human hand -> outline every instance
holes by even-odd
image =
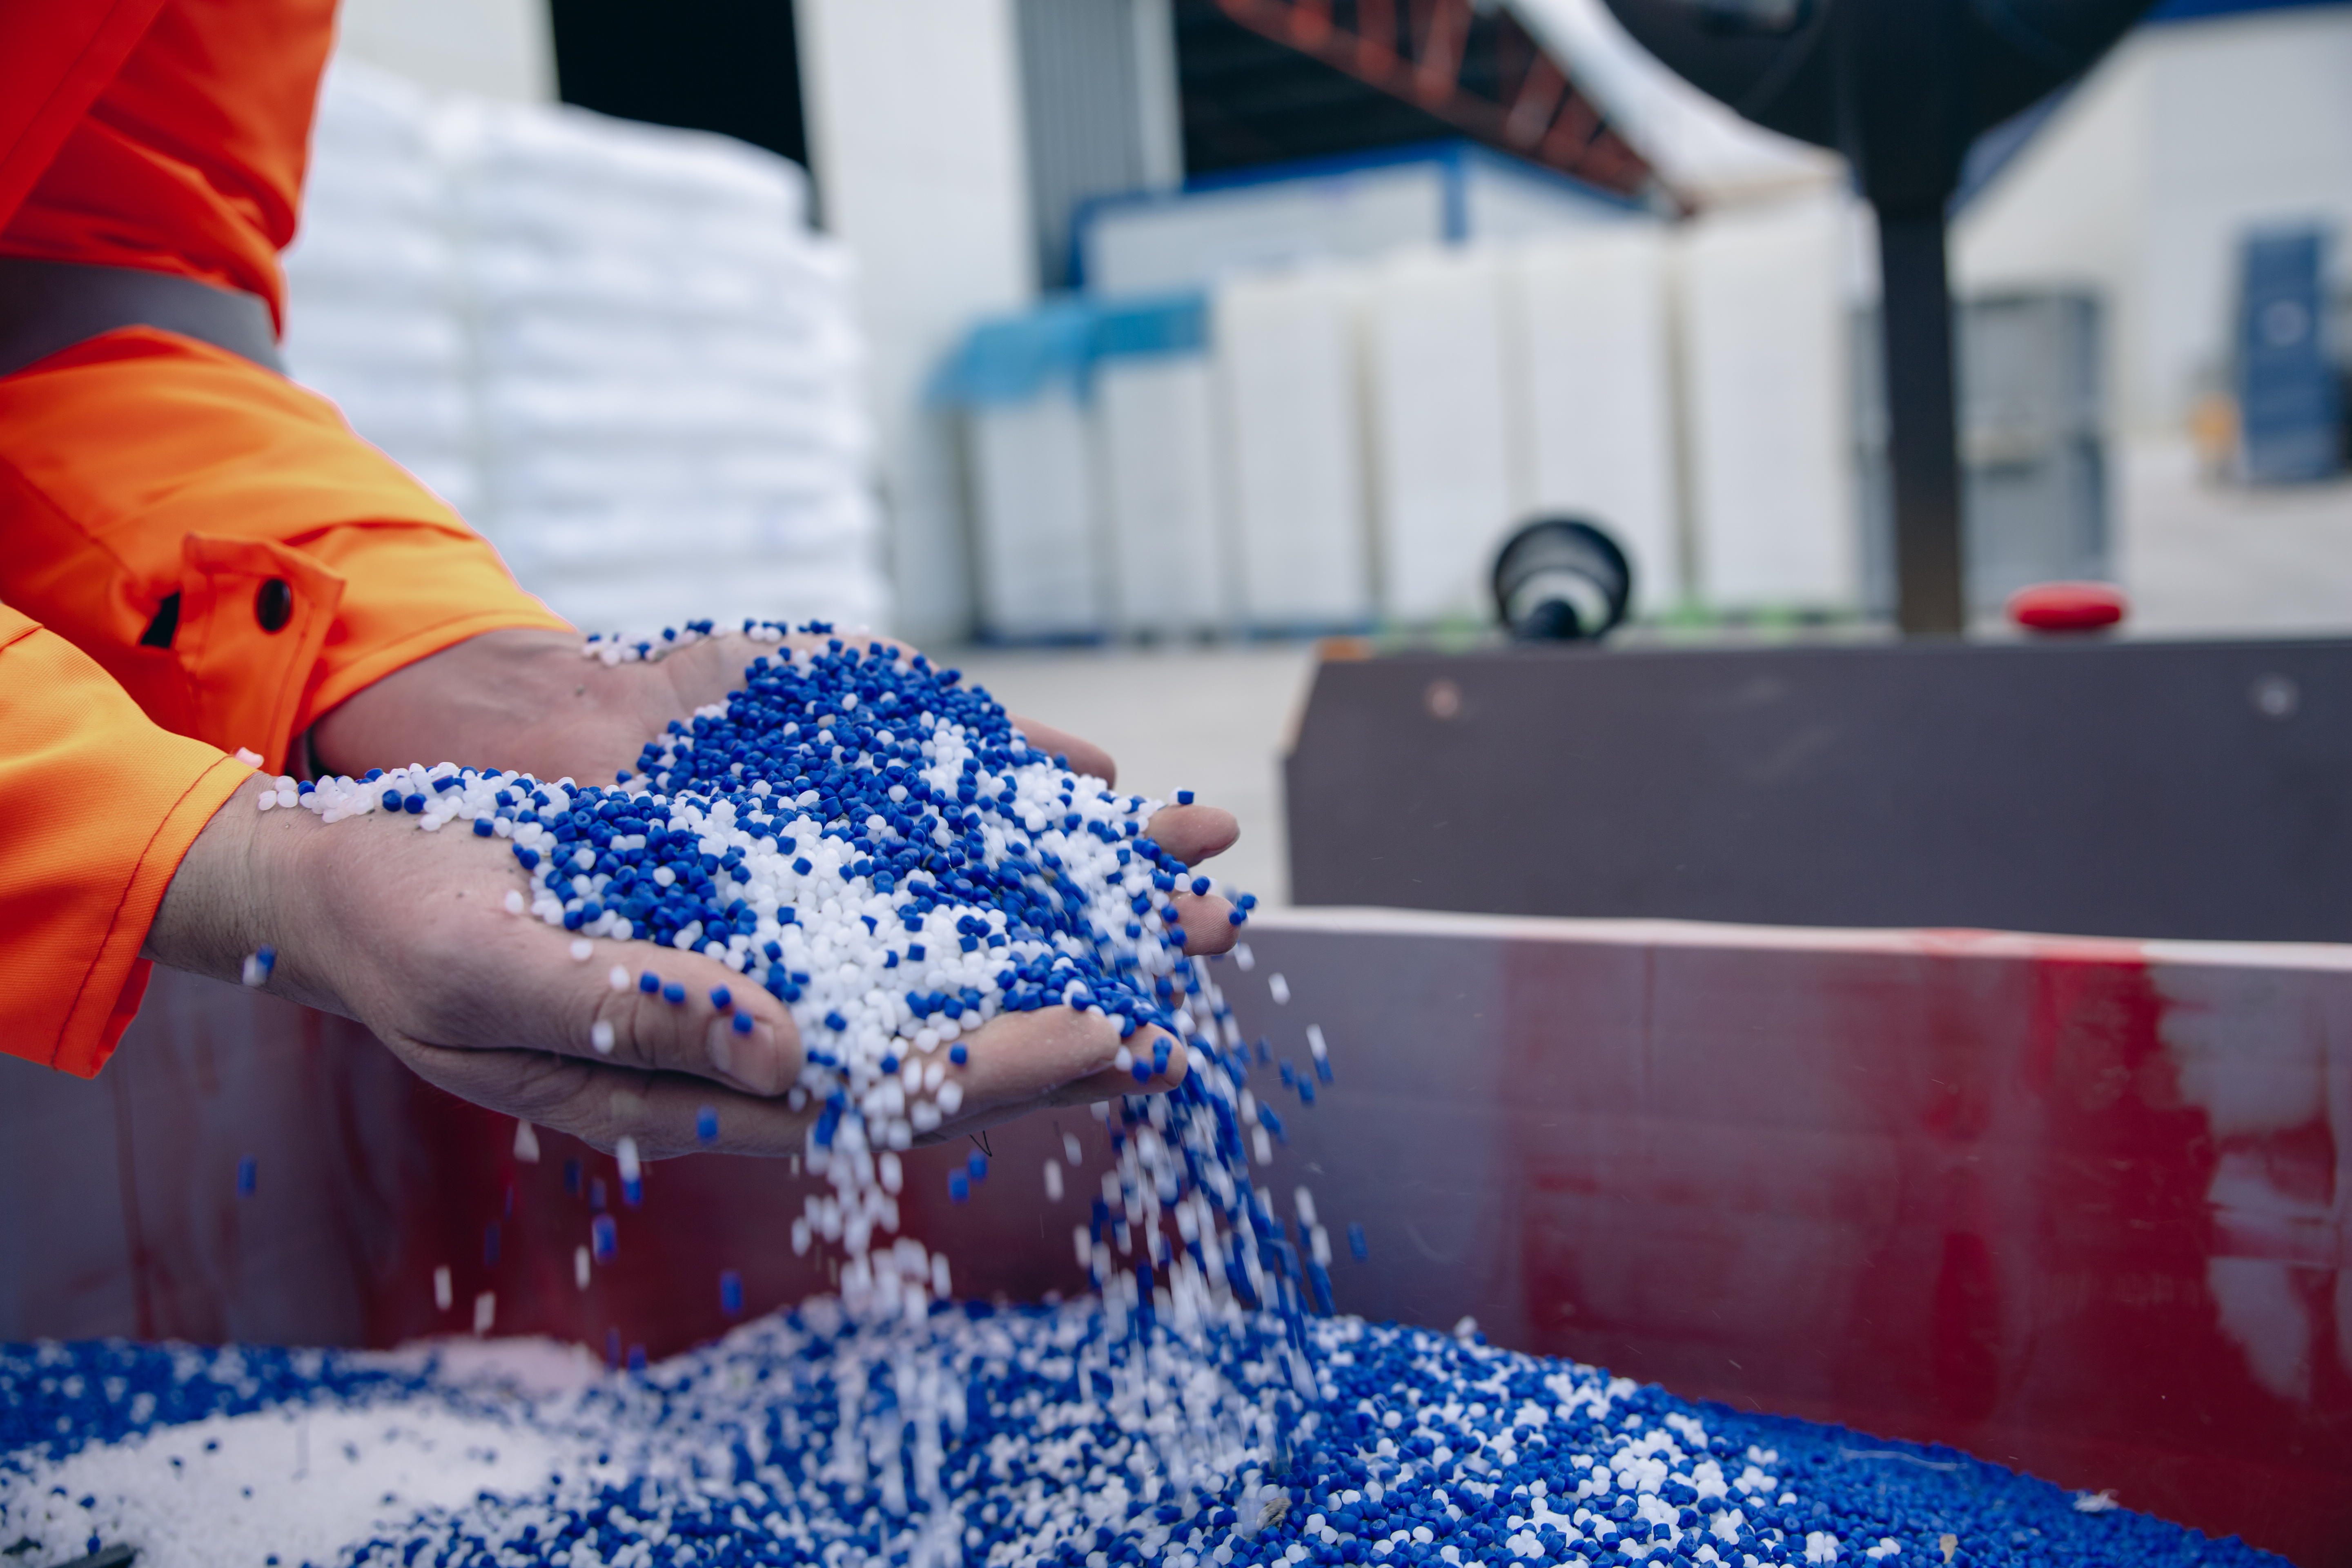
[[[780,645],[725,632],[674,648],[659,658],[611,665],[582,656],[583,639],[573,633],[513,627],[482,634],[398,669],[364,689],[315,721],[310,738],[320,763],[328,772],[356,776],[370,769],[445,760],[523,772],[546,781],[567,777],[599,784],[633,764],[646,741],[743,686],[746,670],[756,658],[785,647],[804,655],[824,652],[831,637],[792,633]],[[1099,747],[1050,727],[1016,718],[1014,725],[1048,753],[1066,756],[1073,771],[1115,783],[1117,767]],[[903,643],[860,636],[911,654]]]
[[[256,779],[223,805],[185,857],[147,936],[146,957],[223,980],[236,979],[247,955],[268,944],[278,953],[265,989],[361,1021],[425,1079],[474,1102],[612,1148],[628,1135],[647,1157],[705,1149],[777,1155],[803,1149],[815,1110],[785,1099],[803,1062],[797,1033],[784,1005],[724,965],[700,955],[625,941],[589,941],[586,959],[574,958],[576,938],[505,906],[527,879],[498,842],[460,834],[419,832],[406,816],[370,814],[329,826],[304,811],[258,812],[267,780]],[[969,1061],[951,1072],[964,1091],[958,1113],[925,1141],[955,1138],[1035,1108],[1167,1089],[1181,1079],[1188,1064],[1173,1041],[1166,1076],[1140,1085],[1112,1064],[1120,1042],[1108,1020],[1057,1009],[1002,1016],[969,1037]],[[638,989],[635,978],[648,968],[686,991],[675,1005]],[[698,1126],[704,1107],[718,1112],[718,1138],[703,1142]],[[1205,844],[1197,820],[1170,846]],[[1230,942],[1230,928],[1220,919],[1207,934]],[[715,987],[731,993],[727,1006],[713,1004]],[[1148,1059],[1150,1037],[1129,1043]]]
[[[480,635],[396,671],[358,693],[315,722],[311,738],[320,763],[332,772],[355,776],[372,768],[444,761],[525,772],[538,778],[605,783],[634,764],[645,742],[741,687],[751,661],[785,647],[803,655],[824,652],[833,637],[793,633],[780,645],[726,632],[673,648],[658,659],[612,665],[583,657],[578,634],[510,628]],[[1218,807],[1166,806],[1149,824],[1148,834],[1188,866],[1229,849],[1239,837],[1236,819]],[[1066,760],[1073,772],[1116,784],[1117,763],[1101,747],[1047,725],[1014,715],[1013,724],[1035,748]],[[1224,952],[1238,940],[1224,900],[1179,892],[1175,903],[1191,953]],[[912,652],[905,644],[860,633],[856,639]]]

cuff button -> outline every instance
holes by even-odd
[[[289,621],[293,611],[293,594],[289,584],[285,579],[273,577],[263,583],[257,592],[256,601],[256,615],[259,625],[266,633],[274,634],[283,629]]]

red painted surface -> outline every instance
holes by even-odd
[[[2092,582],[2062,582],[2032,585],[2017,591],[2007,603],[2010,618],[2018,626],[2042,632],[2073,632],[2099,630],[2117,625],[2126,618],[2129,602],[2121,590],[2110,584]]]
[[[1445,1327],[1471,1313],[1498,1342],[1584,1360],[1693,1395],[1956,1447],[2221,1534],[2238,1532],[2308,1567],[2352,1563],[2352,948],[2135,943],[1952,932],[1854,932],[1339,911],[1281,914],[1252,923],[1255,969],[1219,966],[1245,1033],[1303,1066],[1307,1024],[1324,1029],[1337,1077],[1310,1109],[1282,1100],[1290,1146],[1263,1179],[1286,1212],[1294,1185],[1310,1185],[1333,1232],[1362,1223],[1372,1257],[1334,1268],[1341,1309]],[[619,1256],[576,1289],[572,1252],[588,1240],[590,1180],[619,1194],[613,1161],[548,1133],[536,1166],[513,1160],[513,1125],[426,1089],[350,1026],[228,989],[168,979],[115,1067],[95,1086],[21,1070],[0,1079],[0,1179],[18,1200],[0,1219],[0,1337],[104,1334],[375,1345],[469,1328],[477,1292],[497,1293],[497,1329],[667,1352],[725,1331],[718,1274],[738,1268],[753,1313],[822,1288],[824,1266],[790,1252],[788,1227],[814,1184],[782,1163],[698,1157],[650,1166],[643,1208],[616,1207]],[[968,1206],[948,1205],[944,1174],[969,1144],[910,1160],[905,1228],[947,1246],[960,1292],[1031,1299],[1081,1284],[1070,1245],[1104,1153],[1083,1110],[993,1132],[993,1170]],[[1092,1162],[1048,1205],[1039,1169],[1070,1130]],[[236,1161],[258,1160],[257,1194],[235,1195]],[[437,1311],[431,1277],[447,1265],[457,1301]],[[565,1192],[564,1161],[582,1162],[582,1193]]]

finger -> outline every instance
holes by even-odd
[[[1120,1046],[1117,1026],[1107,1017],[1064,1006],[1000,1015],[964,1040],[967,1061],[946,1075],[961,1086],[961,1116],[1024,1103],[1062,1084],[1110,1068]]]
[[[1129,1045],[1139,1063],[1147,1064],[1152,1060],[1155,1044],[1165,1038],[1170,1046],[1168,1068],[1164,1073],[1150,1073],[1142,1081],[1135,1079],[1132,1068],[1111,1068],[1060,1087],[1045,1097],[1045,1105],[1063,1107],[1091,1103],[1127,1096],[1165,1092],[1177,1087],[1189,1073],[1189,1054],[1181,1041],[1159,1029],[1139,1030]]]
[[[780,1095],[792,1086],[803,1067],[800,1041],[787,1008],[750,979],[704,955],[638,942],[576,938],[518,914],[506,928],[469,942],[457,961],[473,969],[465,984],[443,984],[445,996],[494,998],[489,1010],[443,1007],[406,1029],[431,1045],[482,1047],[520,1047],[620,1068],[681,1073],[726,1083],[754,1095]]]
[[[1216,807],[1199,805],[1165,806],[1151,817],[1145,833],[1185,865],[1194,864],[1229,849],[1240,837],[1237,820],[1231,813]]]
[[[591,943],[590,957],[574,964],[583,973],[592,1011],[584,1037],[556,1048],[624,1066],[715,1079],[755,1096],[775,1096],[788,1090],[799,1077],[803,1058],[795,1025],[785,1006],[747,977],[705,956],[639,943],[602,941]]]
[[[1229,952],[1239,941],[1239,925],[1234,921],[1234,906],[1221,897],[1180,892],[1172,901],[1176,921],[1184,936],[1183,952],[1190,955],[1209,955]]]
[[[1066,766],[1077,774],[1099,778],[1107,787],[1117,784],[1117,765],[1109,754],[1100,747],[1066,731],[1024,718],[1009,715],[1012,724],[1035,748],[1051,756],[1066,759]]]
[[[580,1139],[609,1153],[625,1135],[633,1139],[646,1160],[701,1152],[773,1157],[803,1151],[815,1112],[687,1077],[614,1068],[536,1051],[455,1049],[403,1039],[394,1047],[420,1077],[472,1102]]]
[[[1181,1082],[1187,1068],[1182,1047],[1162,1032],[1147,1026],[1122,1043],[1111,1020],[1066,1007],[1001,1016],[966,1040],[968,1061],[954,1076],[964,1094],[958,1111],[932,1131],[916,1136],[918,1144],[940,1143],[1000,1123],[1045,1106],[1086,1103],[1113,1095],[1165,1091]],[[1154,1060],[1154,1044],[1165,1037],[1171,1046],[1168,1069],[1139,1082],[1116,1061],[1122,1044],[1147,1067]]]

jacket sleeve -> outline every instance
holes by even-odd
[[[249,748],[272,773],[285,768],[289,741],[335,705],[386,674],[486,630],[569,626],[516,583],[493,547],[419,481],[355,434],[329,400],[235,355],[157,329],[131,328],[92,338],[0,382],[0,596],[89,655],[157,724],[228,752]]]
[[[0,1049],[86,1078],[102,1068],[135,1013],[151,968],[138,954],[173,876],[197,833],[252,772],[212,746],[158,729],[94,660],[20,612],[0,604],[0,821],[7,825],[0,862]]]
[[[4,228],[89,109],[113,79],[161,10],[163,0],[43,0],[38,4],[0,5],[0,228]]]

